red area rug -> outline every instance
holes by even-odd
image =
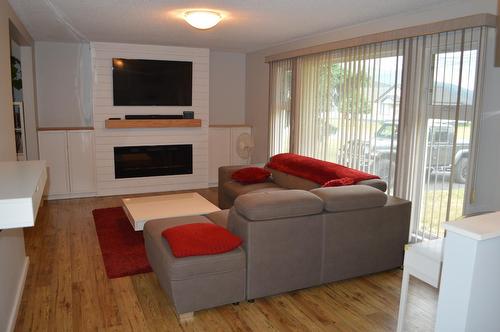
[[[92,211],[105,267],[108,278],[115,278],[148,272],[152,271],[146,255],[142,231],[134,231],[126,215],[121,207],[115,207],[113,208],[97,209]]]

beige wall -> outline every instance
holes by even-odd
[[[75,43],[43,42],[36,41],[35,47],[36,89],[37,93],[38,123],[39,127],[69,127],[90,126],[92,122],[92,98],[91,94],[92,84],[92,74],[90,48],[89,44]]]
[[[496,6],[497,0],[476,0],[472,1],[462,0],[460,1],[450,1],[442,5],[416,11],[407,14],[394,16],[318,34],[286,43],[267,49],[247,54],[246,108],[245,113],[247,124],[252,125],[255,134],[256,149],[253,156],[253,162],[262,162],[266,160],[268,143],[267,139],[268,125],[268,65],[264,63],[264,57],[273,54],[334,41],[342,40],[379,32],[385,31],[459,17],[481,13],[489,13],[496,14]]]
[[[210,51],[210,124],[244,124],[245,120],[245,84],[246,68],[245,62],[246,58],[245,54],[228,52]]]
[[[268,116],[269,70],[268,66],[264,61],[265,52],[247,54],[246,70],[247,72],[245,103],[245,112],[246,124],[251,125],[255,144],[255,149],[252,155],[252,162],[265,162],[268,156]]]
[[[16,160],[12,102],[10,72],[10,47],[9,20],[13,23],[18,31],[17,39],[21,39],[25,43],[32,43],[31,38],[14,13],[6,0],[0,0],[0,161]],[[0,231],[0,331],[7,331],[11,326],[15,312],[16,304],[19,299],[19,287],[22,280],[26,259],[25,253],[23,231],[22,229]]]

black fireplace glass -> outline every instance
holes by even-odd
[[[139,146],[126,146],[114,147],[115,179],[157,176],[191,174],[193,173],[192,160],[192,145],[184,144],[186,145],[161,145]]]

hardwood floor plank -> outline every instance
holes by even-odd
[[[180,323],[170,301],[162,290],[155,275],[150,273],[114,279],[107,278],[93,219],[92,209],[121,206],[121,196],[64,200],[47,202],[40,210],[35,228],[25,229],[26,252],[31,261],[15,331],[171,331],[175,332],[226,331],[394,331],[396,324],[402,274],[400,269],[256,300],[254,303],[243,302],[236,306],[228,305],[195,313],[193,321]],[[433,331],[437,298],[437,290],[413,278],[410,283],[408,311],[406,325],[408,331]],[[217,204],[217,188],[196,190],[213,203]]]
[[[117,278],[112,281],[112,285],[115,294],[115,298],[119,311],[122,322],[123,331],[149,331],[147,327],[146,319],[141,307],[131,279],[130,277],[126,278]]]
[[[147,274],[141,274],[132,277],[132,282],[140,304],[141,308],[144,313],[145,318],[150,331],[161,331],[166,330],[167,326],[169,331],[175,332],[183,330],[177,318],[176,314],[161,288],[155,275],[151,273]]]
[[[51,307],[55,310],[51,310],[49,320],[49,331],[70,331],[72,328],[72,285],[71,274],[68,273],[71,267],[70,236],[69,238],[70,225],[67,221],[70,211],[67,209],[58,209],[55,216],[54,225],[57,230],[55,237],[55,244],[54,251],[52,255],[55,259],[52,266],[53,276],[51,280]]]

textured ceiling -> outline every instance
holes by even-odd
[[[97,41],[188,46],[247,52],[260,49],[294,39],[344,26],[415,10],[447,1],[443,0],[223,0],[216,1],[163,0],[8,0],[35,40],[72,42],[79,41]],[[180,18],[182,11],[189,8],[208,8],[222,11],[225,19],[211,30],[201,31],[189,26]]]

